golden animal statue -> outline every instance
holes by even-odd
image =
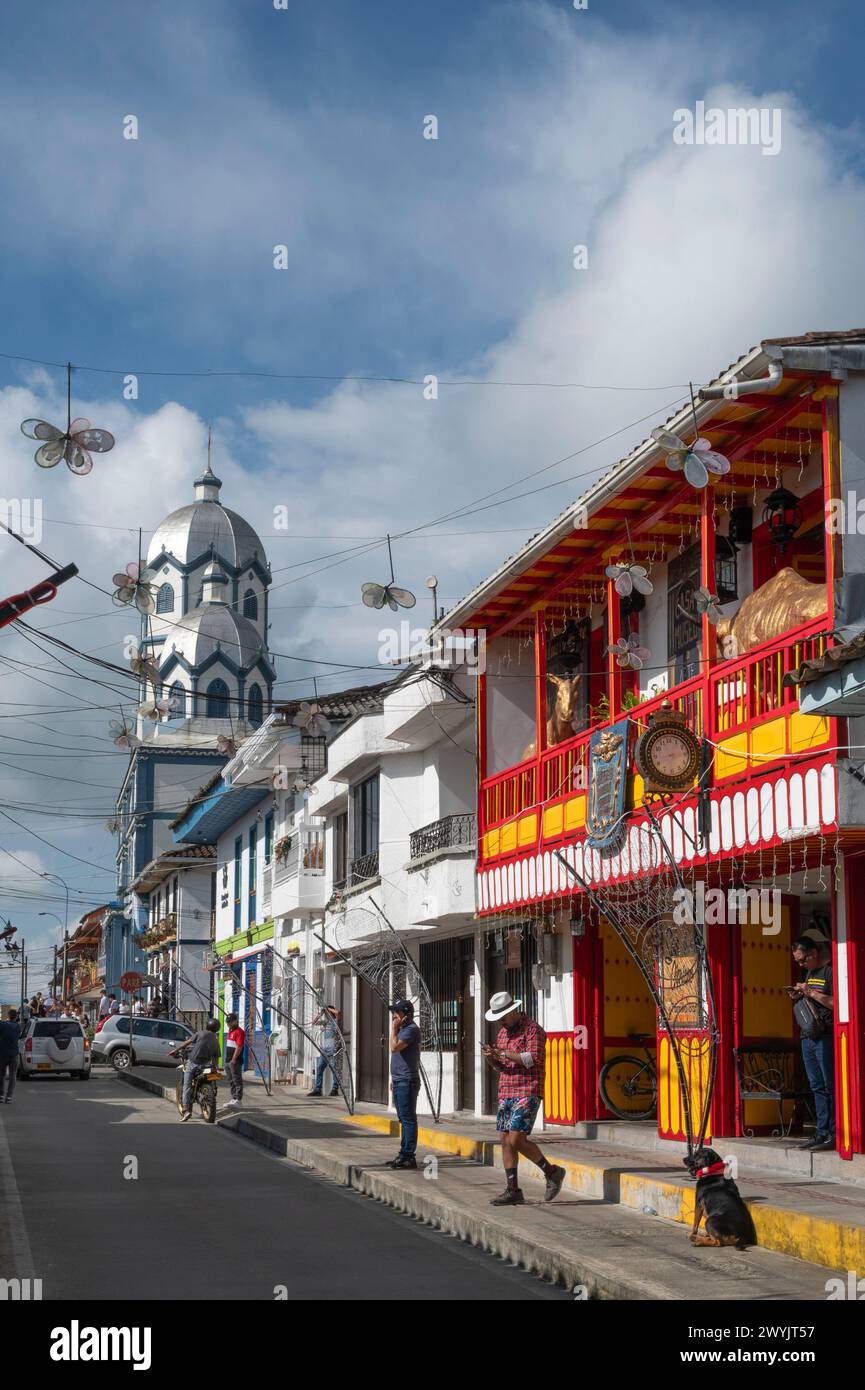
[[[556,696],[553,708],[546,721],[546,743],[547,749],[575,735],[575,731],[573,722],[578,712],[578,700],[579,686],[582,679],[581,672],[569,678],[547,673],[547,681],[556,687]],[[522,760],[536,756],[537,746],[535,739],[523,751]]]
[[[730,658],[740,656],[790,630],[821,616],[827,609],[827,593],[825,584],[809,582],[790,567],[785,567],[744,599],[734,616],[720,620],[715,629],[719,657]]]

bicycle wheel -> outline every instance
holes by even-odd
[[[203,1119],[209,1123],[215,1122],[217,1109],[217,1096],[215,1084],[208,1082],[202,1082],[199,1086],[196,1097]]]
[[[637,1120],[653,1118],[656,1114],[657,1098],[657,1088],[655,1076],[650,1063],[645,1059],[623,1055],[611,1058],[601,1069],[598,1082],[600,1096],[606,1108],[619,1118],[625,1120]]]

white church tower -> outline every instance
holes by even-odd
[[[142,649],[158,663],[164,688],[173,696],[177,706],[169,722],[173,736],[196,745],[214,740],[218,733],[241,738],[258,726],[270,711],[275,674],[267,649],[269,567],[262,543],[250,524],[220,502],[221,483],[209,466],[195,482],[195,501],[171,513],[154,532],[147,554],[147,576],[156,589],[156,605]],[[161,743],[168,732],[156,735]]]
[[[209,465],[195,481],[195,500],[169,514],[155,530],[148,549],[144,577],[156,590],[156,611],[144,621],[140,650],[159,666],[160,685],[142,682],[140,697],[143,709],[170,694],[176,705],[167,716],[152,721],[139,711],[134,745],[117,801],[117,858],[118,930],[127,933],[115,953],[116,971],[140,964],[137,933],[146,917],[146,886],[154,862],[177,851],[170,826],[190,798],[226,763],[227,751],[219,736],[237,742],[252,733],[271,712],[275,672],[267,648],[269,567],[263,544],[250,524],[220,501],[221,482]]]

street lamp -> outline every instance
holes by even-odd
[[[65,998],[66,984],[67,958],[69,903],[69,886],[61,876],[54,872],[42,872],[41,877],[57,879],[64,888],[65,892],[65,913],[63,955],[63,972],[61,992]]]

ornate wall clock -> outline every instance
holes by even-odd
[[[645,782],[647,790],[653,792],[672,792],[683,791],[692,785],[697,775],[700,757],[700,740],[687,724],[686,716],[672,707],[666,699],[660,709],[650,717],[649,728],[639,737],[635,752],[636,765]]]

